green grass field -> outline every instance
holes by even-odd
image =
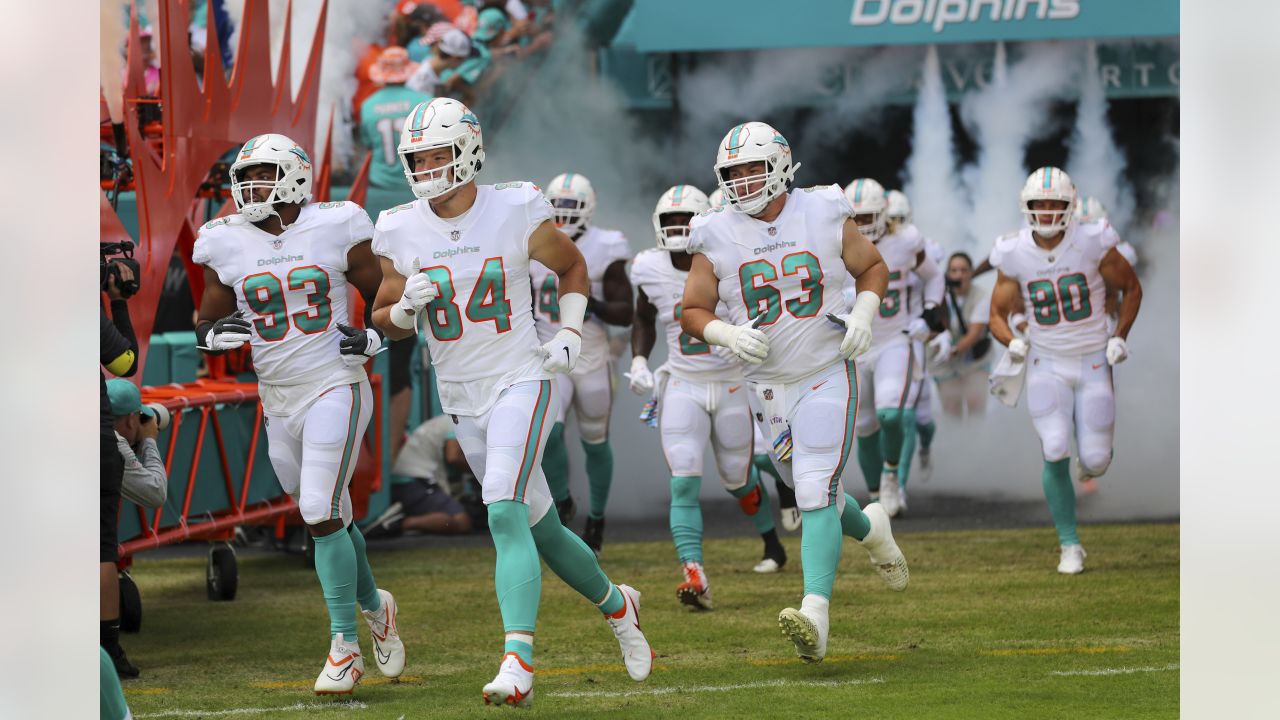
[[[644,684],[626,677],[614,637],[598,612],[545,569],[537,640],[534,714],[544,717],[1120,718],[1178,717],[1179,661],[1179,529],[1177,525],[1086,526],[1081,533],[1090,553],[1085,574],[1071,578],[1056,575],[1057,550],[1051,529],[909,533],[897,538],[912,567],[911,586],[903,593],[888,592],[857,545],[847,540],[832,607],[828,661],[804,666],[776,626],[777,612],[800,601],[799,536],[783,537],[793,560],[781,574],[760,577],[749,570],[759,553],[757,540],[709,540],[705,557],[718,609],[697,615],[675,601],[676,568],[670,543],[607,544],[603,565],[614,581],[632,584],[643,592],[642,624],[658,656],[653,674]],[[400,683],[381,679],[372,660],[351,704],[316,698],[310,690],[328,647],[327,618],[316,578],[295,555],[241,558],[239,598],[227,604],[205,600],[203,559],[139,560],[134,576],[145,601],[143,632],[122,640],[144,677],[124,684],[135,717],[253,717],[466,718],[497,712],[481,702],[480,689],[496,672],[503,641],[493,585],[491,548],[380,552],[371,544],[370,557],[380,585],[396,594],[409,664]],[[372,654],[367,629],[360,620],[362,648]]]

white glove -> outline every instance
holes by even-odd
[[[942,363],[950,359],[953,351],[953,346],[951,336],[949,330],[944,330],[928,343],[927,348],[933,353],[931,362]]]
[[[865,291],[857,294],[853,307],[846,316],[836,316],[846,325],[846,333],[839,349],[840,355],[847,360],[851,360],[866,352],[870,348],[872,341],[871,323],[874,315],[878,312],[881,300],[874,292]]]
[[[1008,344],[1008,355],[1013,362],[1022,362],[1025,360],[1030,348],[1029,343],[1025,340],[1021,338],[1015,338]]]
[[[245,317],[245,311],[239,309],[231,315],[215,321],[205,338],[205,349],[211,351],[218,352],[236,349],[240,347],[251,340],[251,323]]]
[[[927,338],[930,332],[929,326],[923,318],[917,317],[911,321],[907,330],[908,337],[912,340],[923,340]]]
[[[1109,365],[1114,366],[1126,360],[1129,355],[1126,342],[1123,338],[1116,336],[1109,338],[1106,349],[1106,358]]]
[[[393,324],[404,329],[416,329],[417,319],[423,308],[438,297],[439,291],[435,283],[424,272],[418,272],[406,278],[404,294],[398,303],[391,308],[390,317]],[[414,262],[415,267],[419,266],[420,262],[415,257]]]
[[[374,330],[370,328],[362,329],[349,326],[339,322],[336,327],[343,336],[339,342],[340,357],[347,366],[358,366],[363,365],[372,357],[380,352],[382,347],[382,337]]]
[[[575,366],[580,353],[582,339],[578,333],[570,329],[560,329],[552,339],[539,348],[544,358],[543,369],[552,373],[569,373]]]
[[[623,375],[630,380],[630,390],[637,395],[647,395],[652,393],[655,383],[654,377],[647,364],[647,359],[643,356],[634,356],[631,367],[630,372]]]
[[[718,319],[713,320],[706,325],[703,331],[704,339],[709,343],[728,348],[742,361],[752,364],[762,364],[767,357],[769,350],[769,340],[765,334],[754,326],[763,320],[763,314],[754,321],[735,326]]]

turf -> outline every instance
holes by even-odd
[[[1179,713],[1179,530],[1177,525],[1086,526],[1081,535],[1090,553],[1085,574],[1069,578],[1056,574],[1057,550],[1051,529],[916,533],[898,537],[912,569],[911,585],[903,594],[887,591],[857,544],[847,540],[834,594],[828,661],[812,666],[800,663],[776,626],[777,613],[800,600],[799,536],[783,537],[793,559],[781,574],[760,577],[749,569],[760,553],[758,540],[708,541],[706,559],[717,609],[697,614],[675,601],[677,570],[670,543],[608,544],[602,562],[613,580],[632,584],[643,592],[642,624],[659,657],[647,683],[633,683],[624,672],[615,640],[597,611],[545,569],[535,661],[538,672],[533,713],[541,717],[619,717],[1092,718],[1172,718]],[[135,575],[145,603],[143,633],[122,640],[144,677],[125,684],[127,698],[136,717],[206,717],[192,711],[265,710],[207,717],[466,718],[497,712],[482,705],[479,689],[495,674],[502,646],[490,548],[380,551],[371,544],[370,556],[379,585],[396,593],[409,662],[402,682],[388,683],[370,662],[352,705],[314,697],[310,690],[328,647],[327,618],[316,578],[295,556],[241,558],[239,596],[227,604],[205,600],[203,559],[139,560]],[[367,629],[361,620],[362,647],[371,655]]]

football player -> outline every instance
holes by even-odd
[[[1019,200],[1029,227],[997,241],[990,260],[998,273],[990,315],[991,335],[1007,347],[1010,360],[1026,363],[1025,387],[1032,423],[1040,439],[1044,461],[1042,483],[1060,542],[1060,574],[1082,573],[1086,554],[1077,535],[1074,492],[1069,471],[1071,440],[1074,433],[1082,473],[1091,478],[1102,476],[1112,460],[1115,407],[1112,367],[1128,358],[1126,339],[1138,314],[1143,289],[1128,262],[1116,248],[1120,238],[1107,222],[1082,223],[1072,222],[1078,195],[1069,177],[1057,167],[1041,167],[1028,176]],[[1026,302],[1028,338],[1015,337],[1007,318]],[[1118,294],[1118,317],[1114,332],[1109,331],[1103,304],[1108,293]]]
[[[365,540],[354,522],[348,488],[374,404],[364,365],[382,347],[382,337],[374,328],[357,329],[344,324],[349,316],[347,284],[353,285],[370,304],[382,279],[379,264],[371,250],[372,225],[364,208],[350,202],[311,203],[313,166],[308,154],[284,134],[262,134],[247,141],[229,169],[236,212],[202,226],[192,252],[193,261],[204,266],[204,286],[196,332],[202,350],[217,354],[249,344],[258,379],[271,464],[283,489],[296,501],[315,545],[315,565],[330,618],[331,647],[313,690],[318,694],[350,694],[365,671],[357,635],[355,607],[357,600],[373,635],[377,664],[384,677],[398,677],[403,671],[406,652],[398,635],[396,603],[389,591],[377,589],[365,551]]]
[[[940,304],[946,281],[935,260],[927,253],[923,237],[913,225],[888,227],[888,201],[883,187],[875,180],[864,178],[851,182],[845,190],[861,233],[875,244],[889,271],[887,292],[873,319],[873,342],[870,350],[856,362],[869,392],[861,393],[858,417],[858,459],[873,502],[878,500],[891,518],[901,511],[905,473],[901,472],[904,447],[915,443],[906,439],[916,433],[915,409],[920,391],[924,362],[922,341],[932,332],[945,331],[945,315]],[[917,278],[923,289],[922,314],[914,314],[912,296]]]
[[[787,191],[795,173],[789,143],[773,127],[758,121],[733,127],[719,145],[714,171],[729,205],[713,208],[692,219],[690,249],[694,254],[682,302],[681,328],[695,339],[730,349],[744,364],[744,375],[759,404],[757,420],[769,440],[771,456],[785,481],[794,488],[803,519],[801,555],[805,593],[800,608],[784,608],[778,622],[802,660],[817,663],[826,656],[829,622],[828,608],[842,547],[842,533],[860,542],[891,589],[904,590],[909,580],[906,561],[892,537],[888,515],[877,502],[862,510],[841,486],[841,475],[853,448],[858,389],[854,359],[871,345],[871,324],[887,284],[888,272],[877,248],[860,233],[848,201],[837,185]],[[852,310],[845,316],[840,289],[851,274],[860,291]],[[838,332],[827,315],[837,318],[843,326]],[[727,313],[728,322],[716,316],[717,309]]]
[[[713,607],[709,583],[703,566],[701,510],[699,500],[704,450],[710,442],[725,489],[736,498],[764,541],[764,556],[753,570],[764,574],[778,571],[786,562],[786,553],[778,538],[766,488],[748,471],[753,455],[752,414],[740,363],[732,356],[684,333],[679,324],[684,287],[693,258],[688,252],[688,226],[694,215],[709,208],[706,196],[694,186],[677,184],[661,195],[652,217],[658,248],[642,251],[635,259],[631,271],[632,282],[637,288],[636,321],[632,329],[633,358],[629,375],[631,391],[648,397],[655,389],[662,448],[671,476],[670,528],[684,576],[675,593],[682,603],[704,611]],[[648,358],[654,348],[659,320],[667,342],[667,362],[655,374],[648,368]]]
[[[541,557],[553,572],[600,609],[620,643],[627,672],[637,681],[647,678],[654,656],[639,626],[640,593],[625,585],[614,585],[601,570],[593,552],[559,521],[540,464],[557,402],[554,374],[571,372],[579,360],[589,281],[583,257],[571,240],[552,223],[552,208],[536,185],[525,181],[480,186],[474,180],[485,158],[480,120],[463,104],[447,97],[417,105],[406,120],[398,149],[410,187],[418,199],[379,214],[372,249],[381,259],[383,278],[375,303],[374,320],[391,338],[410,337],[423,324],[443,411],[450,415],[467,462],[479,478],[496,556],[495,585],[506,636],[499,673],[483,690],[485,704],[528,706],[532,701],[534,634],[541,592]],[[530,265],[536,259],[557,275],[560,328],[550,341],[538,344],[531,306]]]
[[[569,493],[569,469],[567,448],[562,435],[570,406],[577,419],[590,490],[589,512],[581,537],[597,554],[602,550],[605,511],[613,476],[613,453],[607,436],[613,389],[607,325],[623,327],[631,324],[633,313],[632,292],[625,265],[631,254],[626,238],[618,231],[602,229],[591,224],[597,198],[589,180],[579,173],[566,173],[553,178],[545,193],[554,208],[554,224],[574,242],[585,259],[590,283],[587,314],[582,330],[582,354],[574,371],[555,378],[560,401],[542,465],[563,523],[569,523],[576,511]],[[537,261],[531,264],[538,337],[547,342],[561,327],[561,310],[558,304],[558,275]]]

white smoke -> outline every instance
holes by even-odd
[[[1125,156],[1116,146],[1107,118],[1108,105],[1099,69],[1095,42],[1090,42],[1084,45],[1084,72],[1081,78],[1080,95],[1075,126],[1070,142],[1066,171],[1073,181],[1082,199],[1087,196],[1097,197],[1107,209],[1109,222],[1122,233],[1128,228],[1133,212],[1133,191],[1124,176]]]
[[[914,222],[925,235],[933,238],[949,251],[959,248],[965,239],[963,226],[958,226],[957,220],[969,216],[969,202],[958,181],[951,119],[936,46],[930,46],[924,60],[922,78],[914,111],[911,155],[907,161],[904,190],[912,202]]]
[[[981,91],[966,95],[961,103],[961,118],[979,146],[978,161],[962,171],[962,177],[972,199],[973,207],[969,220],[968,249],[982,256],[987,255],[995,238],[1019,227],[1021,219],[1017,198],[1027,173],[1024,163],[1026,145],[1032,140],[1049,133],[1055,127],[1049,113],[1051,102],[1069,93],[1071,80],[1079,70],[1078,52],[1073,45],[1058,43],[1036,43],[1024,45],[1025,55],[1009,68],[1003,43],[997,43],[992,81]]]

